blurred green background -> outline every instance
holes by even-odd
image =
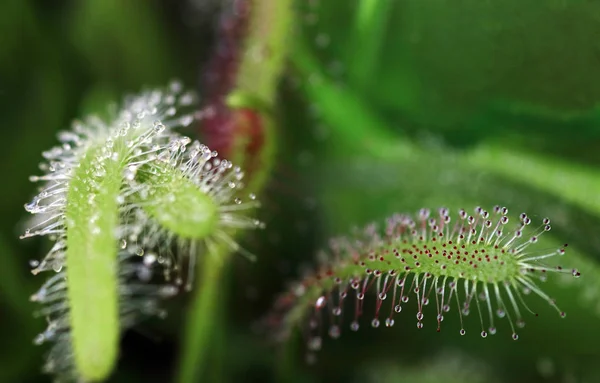
[[[238,256],[222,287],[226,297],[208,358],[197,381],[269,382],[286,380],[335,382],[600,382],[598,321],[600,313],[600,155],[600,1],[548,0],[542,2],[511,0],[294,0],[294,25],[277,104],[277,164],[266,192],[261,217],[269,225],[263,233],[249,235],[244,244],[260,258],[253,264]],[[42,151],[54,146],[57,131],[68,128],[72,119],[99,111],[129,92],[162,85],[175,76],[202,96],[206,65],[222,40],[217,27],[220,15],[234,5],[232,0],[162,0],[42,1],[4,0],[0,5],[0,113],[2,124],[0,173],[3,177],[0,194],[0,382],[47,382],[51,378],[40,373],[45,348],[32,345],[32,338],[43,329],[43,320],[34,318],[28,298],[44,280],[30,275],[28,261],[42,257],[49,243],[43,240],[18,241],[26,215],[23,206],[36,191],[27,177],[37,173]],[[510,339],[508,324],[501,322],[497,336],[480,339],[476,316],[467,318],[467,336],[458,336],[458,318],[447,318],[440,334],[430,324],[417,331],[412,314],[398,318],[394,329],[366,329],[325,342],[315,365],[308,366],[302,358],[282,368],[277,351],[255,324],[267,313],[273,301],[327,243],[327,238],[396,212],[413,212],[421,208],[505,205],[513,212],[553,218],[552,243],[570,243],[564,265],[578,267],[584,275],[578,280],[551,278],[543,287],[569,315],[563,320],[540,300],[530,299],[540,318],[531,318],[517,343]],[[124,335],[121,360],[111,382],[170,382],[175,373],[189,297],[183,296],[168,304],[170,316],[166,321],[151,320]]]

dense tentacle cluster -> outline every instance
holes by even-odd
[[[50,235],[57,238],[55,245],[44,260],[33,270],[34,274],[51,269],[60,270],[64,262],[66,223],[65,217],[69,188],[74,176],[74,171],[80,167],[83,158],[94,155],[93,164],[92,181],[99,182],[106,173],[106,164],[112,161],[118,161],[126,163],[128,167],[146,161],[147,155],[158,151],[178,136],[172,129],[191,124],[195,115],[176,116],[178,106],[187,106],[193,103],[194,97],[191,93],[181,94],[181,85],[174,81],[168,91],[157,90],[128,98],[123,108],[109,124],[96,116],[88,117],[85,122],[77,121],[73,123],[72,130],[59,132],[58,137],[62,144],[43,153],[46,162],[40,164],[40,168],[45,174],[41,176],[30,176],[31,182],[45,182],[44,188],[25,207],[26,211],[37,216],[21,238]],[[119,197],[119,202],[123,203],[128,191],[124,190]],[[123,144],[126,148],[116,148],[116,144]],[[93,199],[88,202],[93,204]]]
[[[210,249],[218,242],[226,243],[233,251],[240,252],[251,260],[255,256],[244,249],[235,241],[232,232],[238,229],[264,228],[263,223],[244,214],[247,210],[260,206],[254,194],[250,194],[246,202],[237,195],[243,187],[244,174],[241,169],[226,160],[218,158],[218,154],[199,142],[193,142],[185,136],[171,141],[165,149],[149,159],[147,166],[129,168],[129,186],[134,193],[134,203],[131,204],[133,220],[138,223],[136,232],[129,235],[132,240],[140,240],[143,247],[158,249],[159,253],[164,254],[165,263],[175,270],[181,270],[181,257],[175,262],[167,256],[173,247],[177,248],[176,255],[187,255],[189,262],[186,289],[191,289],[196,254],[201,246]],[[207,216],[204,205],[193,200],[178,202],[185,203],[186,210],[182,214],[172,208],[174,200],[184,198],[180,190],[172,190],[178,187],[185,187],[172,178],[174,168],[178,177],[192,181],[191,186],[199,192],[199,196],[206,197],[215,203],[216,208],[214,228],[210,234],[199,239],[197,234],[202,231],[207,220]],[[182,278],[178,275],[176,282],[180,285]]]
[[[283,338],[296,326],[304,327],[308,337],[308,348],[314,351],[321,347],[324,326],[330,337],[337,338],[341,334],[344,303],[348,300],[354,300],[350,330],[359,330],[365,297],[371,291],[375,293],[376,303],[370,326],[379,327],[382,323],[389,328],[395,324],[394,318],[411,299],[415,299],[417,307],[417,328],[424,327],[425,305],[434,304],[437,310],[435,319],[439,332],[444,318],[454,305],[461,322],[460,334],[464,335],[463,317],[475,306],[480,319],[482,338],[496,333],[495,317],[507,318],[512,330],[513,340],[519,338],[515,329],[524,326],[522,310],[531,311],[525,302],[524,296],[532,292],[546,301],[564,317],[565,313],[560,310],[554,301],[539,287],[537,280],[544,280],[549,272],[568,273],[579,278],[579,271],[545,264],[550,258],[565,255],[565,246],[557,249],[545,250],[536,246],[541,236],[551,229],[549,219],[543,219],[539,227],[531,228],[531,219],[524,213],[518,217],[518,223],[511,225],[507,208],[496,206],[491,213],[477,206],[473,216],[461,209],[456,218],[451,217],[449,210],[441,207],[433,217],[428,209],[421,209],[416,218],[406,215],[394,215],[388,219],[382,233],[373,223],[350,238],[331,239],[329,254],[323,253],[320,258],[321,263],[315,272],[306,276],[278,300],[269,322],[280,329]]]
[[[98,265],[90,261],[86,272],[104,274],[117,283],[118,287],[106,286],[106,296],[119,294],[114,310],[117,322],[121,328],[126,328],[131,318],[144,311],[148,304],[140,301],[155,301],[161,294],[149,294],[139,299],[122,292],[135,287],[128,254],[141,254],[143,250],[137,246],[127,246],[125,237],[136,229],[123,219],[129,210],[126,201],[130,192],[125,184],[121,185],[121,170],[177,137],[174,128],[189,125],[194,119],[193,115],[177,115],[177,108],[191,105],[195,99],[191,93],[182,93],[181,84],[173,82],[167,90],[156,90],[126,99],[123,107],[109,123],[95,116],[74,123],[71,131],[60,132],[58,136],[61,144],[42,154],[46,161],[39,166],[45,175],[31,177],[32,182],[43,182],[44,186],[25,208],[33,217],[31,225],[22,237],[48,236],[55,242],[41,262],[32,261],[33,274],[49,271],[56,272],[31,299],[45,305],[39,312],[47,318],[48,326],[36,339],[36,343],[55,341],[47,361],[46,370],[61,376],[78,375],[72,344],[74,327],[73,306],[78,300],[69,289],[69,279],[73,284],[75,269],[70,268],[74,263],[85,264],[88,256],[97,257],[97,254],[75,254],[70,244],[76,236],[73,231],[83,230],[93,238],[109,238],[108,242],[114,242],[113,252],[115,257],[108,256],[108,262],[102,270],[97,269]],[[115,206],[115,213],[105,212],[109,206]],[[142,277],[148,274],[147,269],[139,269]],[[156,286],[147,291],[159,292],[161,287]],[[69,261],[69,252],[72,259],[76,257],[80,262]],[[88,299],[105,299],[104,295]],[[92,278],[87,274],[78,278]],[[73,216],[80,217],[77,223]]]
[[[31,177],[32,181],[45,183],[39,193],[24,208],[33,215],[30,227],[21,238],[48,236],[55,242],[42,261],[32,261],[33,274],[49,271],[56,272],[31,299],[45,305],[38,313],[48,319],[48,327],[36,338],[35,343],[55,341],[45,369],[60,375],[96,379],[109,373],[114,360],[112,356],[95,365],[91,355],[103,352],[94,350],[95,344],[102,343],[105,348],[112,349],[117,340],[118,333],[148,314],[162,314],[157,305],[158,299],[174,294],[177,289],[170,285],[148,285],[153,269],[160,268],[167,277],[174,271],[179,273],[182,258],[195,260],[198,245],[223,241],[231,247],[239,249],[229,232],[239,228],[260,227],[260,223],[244,216],[245,211],[257,205],[252,195],[249,202],[243,202],[236,196],[242,187],[243,172],[225,160],[219,160],[216,153],[196,141],[187,149],[192,140],[179,134],[174,129],[190,125],[196,118],[203,118],[202,113],[183,114],[177,110],[193,105],[195,97],[190,93],[184,93],[180,84],[174,81],[167,90],[154,90],[126,99],[122,108],[110,122],[94,117],[75,123],[72,130],[59,133],[60,145],[42,154],[47,161],[39,166],[45,175]],[[103,331],[84,328],[95,321],[109,333],[103,337],[94,335]],[[175,253],[180,257],[174,263],[170,243],[176,243],[180,250]],[[183,283],[179,274],[176,280]]]
[[[71,339],[72,335],[69,314],[67,275],[66,270],[61,270],[48,279],[36,293],[32,295],[31,300],[44,305],[35,315],[45,317],[47,321],[47,328],[35,337],[34,343],[40,345],[49,342],[54,342],[43,367],[43,371],[57,376],[57,381],[69,381],[78,379],[78,373],[75,367],[74,353]],[[171,297],[177,293],[178,289],[174,286],[166,284],[162,285],[144,283],[149,281],[157,266],[156,257],[149,253],[140,260],[138,256],[127,251],[121,251],[119,255],[118,278],[120,324],[122,328],[132,327],[145,317],[152,316],[164,317],[167,313],[158,306],[159,299]]]

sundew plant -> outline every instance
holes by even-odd
[[[0,47],[0,106],[4,124],[0,166],[4,178],[0,243],[0,382],[176,382],[245,382],[582,383],[599,381],[600,259],[600,174],[596,147],[600,142],[598,51],[600,5],[592,2],[381,0],[232,0],[32,2],[9,0],[0,6],[3,31]]]

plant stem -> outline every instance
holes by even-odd
[[[333,130],[334,128],[336,147],[350,147],[354,150],[365,150],[372,154],[379,154],[383,151],[396,152],[395,146],[399,143],[398,137],[390,132],[386,124],[355,92],[346,88],[341,88],[323,74],[315,58],[304,43],[298,42],[292,58],[296,68],[303,78],[315,77],[316,81],[309,81],[302,87],[308,98],[318,105],[324,119]],[[338,143],[343,140],[344,146]],[[345,105],[341,109],[340,105]]]
[[[381,49],[383,43],[392,6],[393,0],[361,0],[358,4],[358,9],[356,15],[353,32],[348,51],[348,58],[347,62],[351,63],[350,68],[350,78],[358,90],[364,90],[372,79],[376,72]]]
[[[218,306],[224,298],[222,294],[221,277],[225,272],[232,255],[227,251],[216,251],[210,252],[199,258],[204,261],[199,263],[199,284],[196,288],[189,313],[185,330],[185,337],[182,358],[180,362],[179,375],[176,381],[180,383],[192,383],[197,381],[204,367],[206,361],[212,334],[217,318]]]
[[[258,151],[247,156],[240,142],[229,158],[251,172],[246,189],[250,193],[260,193],[268,179],[275,162],[276,136],[271,112],[274,108],[278,83],[287,52],[289,34],[293,17],[291,0],[249,0],[251,14],[247,34],[244,38],[240,65],[235,79],[235,83],[228,96],[231,109],[246,109],[259,114],[261,134],[263,142]],[[212,334],[219,318],[224,318],[228,314],[222,306],[227,293],[223,288],[223,278],[233,255],[229,248],[221,247],[200,255],[201,263],[200,278],[190,310],[184,337],[184,343],[177,380],[180,383],[192,383],[198,381],[206,365]],[[241,133],[235,140],[242,141],[250,138]],[[255,170],[253,164],[258,164]]]

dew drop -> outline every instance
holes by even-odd
[[[339,338],[341,334],[340,327],[337,325],[332,325],[329,330],[329,334],[331,338],[335,339]]]
[[[387,318],[385,322],[386,327],[392,327],[394,324],[394,319],[391,318]]]
[[[174,79],[169,83],[169,87],[172,93],[178,93],[182,91],[183,87],[182,83],[178,80]]]
[[[166,127],[162,123],[158,123],[160,124],[155,125],[153,129],[153,131],[157,134],[159,134],[165,131]]]
[[[145,282],[149,282],[152,277],[152,273],[150,269],[147,267],[139,267],[137,271],[137,276],[141,281]]]
[[[185,93],[187,94],[182,95],[179,100],[179,104],[182,106],[186,106],[191,105],[194,101],[194,95],[190,93]]]
[[[33,343],[36,345],[40,345],[44,343],[45,339],[45,338],[43,334],[38,334],[34,339]]]
[[[326,298],[325,296],[321,296],[316,300],[315,307],[318,310],[322,309],[326,304]]]
[[[162,286],[159,291],[160,296],[165,298],[170,297],[171,297],[177,294],[178,290],[176,286],[168,285],[166,286]]]
[[[321,337],[315,336],[309,340],[308,346],[310,350],[315,351],[316,351],[320,350],[322,345],[322,341]]]
[[[378,328],[380,324],[380,322],[378,318],[374,318],[371,323],[371,326],[374,328]]]
[[[394,307],[394,311],[397,313],[399,313],[403,310],[402,309],[401,305],[397,305]]]
[[[187,115],[180,118],[180,122],[181,126],[186,127],[190,125],[193,121],[194,120],[193,116],[189,115]]]
[[[537,363],[537,367],[538,371],[543,378],[549,379],[556,374],[554,363],[552,359],[550,358],[540,358]]]
[[[147,266],[149,266],[155,263],[157,259],[157,257],[156,255],[152,253],[149,253],[145,255],[143,259],[143,263]]]
[[[350,325],[350,329],[353,331],[358,331],[360,326],[359,327],[359,323],[356,321],[352,321]]]
[[[467,332],[463,329],[461,329],[459,333],[460,333],[461,336],[464,336],[466,333]]]
[[[41,290],[36,293],[31,295],[30,297],[30,301],[33,302],[43,302],[43,301],[45,298],[46,290],[44,289],[39,289]]]
[[[25,205],[25,209],[27,212],[31,212],[35,210],[37,208],[38,204],[38,200],[36,199],[33,200],[33,201]]]
[[[129,166],[124,172],[124,176],[127,181],[132,181],[134,180],[136,175],[137,169],[135,166]]]

